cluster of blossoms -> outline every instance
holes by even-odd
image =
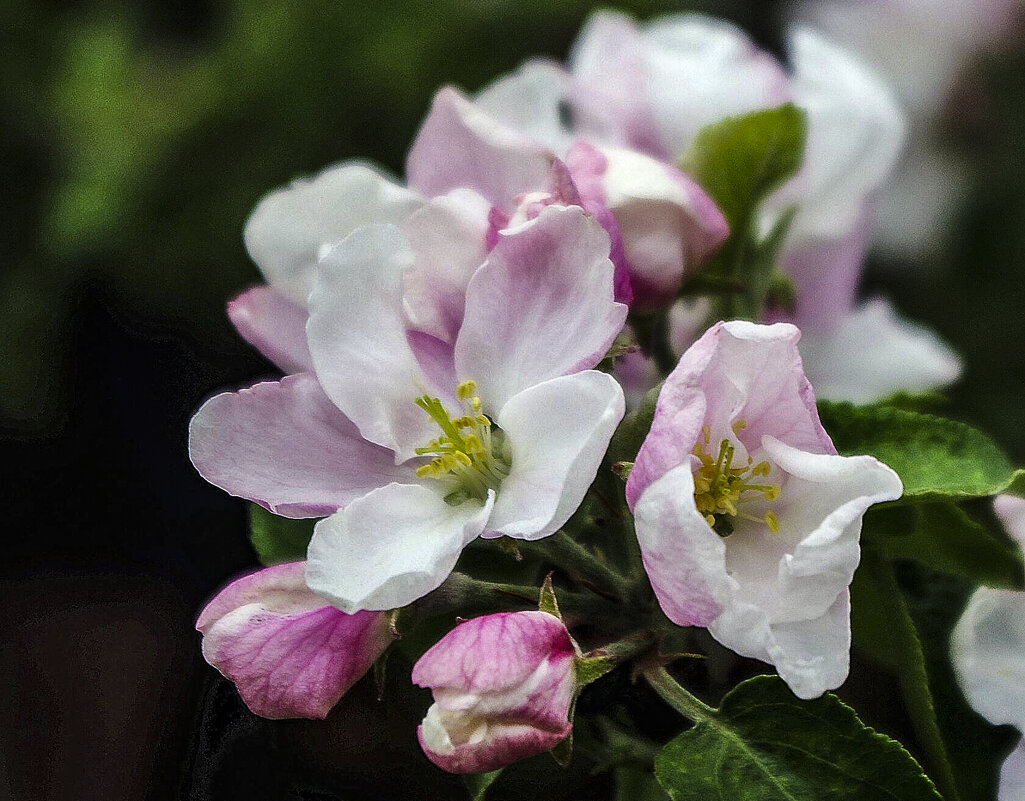
[[[871,505],[901,498],[901,478],[871,455],[840,456],[819,420],[815,397],[862,402],[944,386],[958,377],[960,361],[932,333],[900,319],[885,300],[856,301],[873,204],[900,153],[905,124],[898,105],[870,69],[808,29],[793,33],[790,71],[728,24],[689,14],[643,24],[605,12],[588,22],[567,66],[535,60],[471,98],[450,87],[439,91],[408,155],[405,186],[365,163],[344,163],[264,197],[245,227],[246,247],[267,281],[229,303],[229,316],[241,335],[285,373],[283,378],[210,398],[189,428],[191,459],[206,480],[283,518],[317,518],[305,559],[268,567],[229,584],[198,618],[205,658],[234,682],[247,706],[265,717],[323,717],[405,631],[406,622],[440,609],[454,627],[416,660],[411,681],[435,693],[417,736],[428,758],[449,772],[486,772],[556,746],[570,735],[574,700],[586,682],[625,659],[651,669],[672,661],[661,646],[677,627],[704,627],[723,647],[770,664],[799,698],[814,699],[846,680],[851,642],[849,586],[859,561],[862,517]],[[801,109],[808,136],[798,170],[768,194],[747,230],[734,230],[708,190],[678,165],[708,126],[785,104]],[[728,242],[785,230],[772,279],[787,287],[743,320],[728,321],[719,295],[700,291],[703,270]],[[500,609],[515,593],[497,593],[459,566],[467,548],[499,564],[538,560],[538,577],[553,569],[575,614],[560,617],[549,580],[538,611]],[[610,455],[610,441],[648,393],[647,436],[627,457]],[[485,594],[496,611],[455,624],[457,614]],[[594,497],[618,510],[613,525],[587,512]]]

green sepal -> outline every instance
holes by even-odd
[[[560,613],[554,588],[552,581],[552,575],[551,571],[546,577],[543,583],[539,594],[538,609],[557,618],[561,621],[562,617]]]
[[[612,671],[621,660],[611,655],[605,655],[593,656],[586,655],[575,657],[574,666],[577,686],[581,687],[591,683]]]
[[[501,774],[504,768],[500,768],[497,770],[485,773],[473,774],[466,774],[462,777],[465,785],[470,795],[470,801],[484,801],[488,789]]]
[[[1001,449],[985,434],[961,422],[880,404],[861,406],[851,404],[819,401],[818,408],[821,421],[841,455],[867,454],[877,458],[898,473],[904,485],[904,494],[898,503],[991,496],[1024,484]]]
[[[723,698],[720,709],[703,716],[694,726],[671,741],[656,757],[656,777],[674,801],[705,801],[711,798],[734,798],[746,801],[856,801],[939,801],[940,797],[930,779],[900,743],[864,725],[852,709],[830,693],[811,701],[799,701],[777,676],[760,676],[741,683]]]
[[[660,384],[647,392],[638,407],[624,416],[611,439],[607,458],[610,464],[621,463],[633,463],[639,450],[650,430],[662,384]]]
[[[249,535],[250,541],[261,563],[266,566],[305,560],[307,551],[317,519],[292,519],[276,515],[252,502],[249,506]]]
[[[552,757],[559,766],[564,769],[568,768],[572,760],[573,746],[573,731],[571,730],[568,736],[552,748],[549,752]]]

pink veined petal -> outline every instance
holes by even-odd
[[[613,266],[609,258],[609,239],[604,230],[578,207],[547,207],[535,220],[503,233],[487,261],[472,278],[467,291],[464,321],[455,346],[456,371],[461,379],[476,379],[480,396],[488,408],[499,410],[518,392],[542,381],[592,367],[602,359],[625,321],[627,307],[614,301]]]
[[[305,331],[307,314],[305,306],[292,301],[270,286],[262,285],[245,291],[230,301],[227,308],[228,316],[240,335],[263,355],[286,373],[309,371],[312,367]]]
[[[406,172],[410,186],[430,196],[440,195],[460,187],[471,189],[484,197],[493,205],[510,212],[515,210],[517,196],[545,186],[554,155],[547,148],[518,132],[499,123],[452,87],[445,87],[436,94],[431,111],[420,130],[407,158]]]
[[[414,254],[403,234],[393,225],[371,225],[359,229],[322,256],[309,302],[310,318],[306,329],[316,374],[330,399],[356,424],[364,438],[395,451],[397,462],[415,457],[415,449],[435,436],[433,423],[415,403],[415,398],[429,390],[438,395],[442,388],[430,388],[407,340],[407,331],[402,309],[403,275],[414,263]]]
[[[501,410],[496,421],[507,437],[512,457],[510,474],[502,483],[488,527],[487,536],[505,535],[532,541],[550,535],[560,528],[578,507],[594,478],[612,435],[624,413],[623,391],[612,377],[596,371],[583,372],[553,379],[528,388],[514,396]]]
[[[207,401],[190,421],[189,457],[199,472],[207,480],[231,494],[256,502],[273,512],[288,517],[317,517],[330,514],[371,490],[395,480],[409,480],[413,474],[410,467],[396,466],[391,451],[364,440],[354,425],[327,398],[313,374],[299,374],[274,382],[264,382],[238,392],[223,393]]]
[[[439,491],[414,484],[391,484],[372,492],[317,524],[309,547],[306,579],[310,587],[339,608],[351,613],[361,609],[384,610],[405,606],[437,588],[451,572],[463,548],[483,531],[495,500],[491,492],[486,502],[467,501],[457,506],[448,505]]]
[[[332,607],[308,589],[304,581],[304,562],[277,565],[236,580],[215,597],[202,613],[196,625],[203,636],[203,657],[236,685],[245,703],[255,714],[270,718],[324,718],[345,692],[368,670],[392,640],[385,614],[366,612],[348,615]]]
[[[466,289],[471,277],[485,260],[489,205],[482,197],[468,190],[456,190],[446,195],[434,198],[406,221],[402,227],[416,255],[413,267],[404,276],[404,307],[411,327],[453,345],[462,321]]]
[[[681,626],[708,626],[717,618],[731,598],[731,583],[726,571],[724,542],[710,528],[694,504],[694,482],[689,460],[657,478],[644,489],[632,506],[638,539],[645,568],[661,607],[669,619]]]
[[[311,287],[313,273],[322,248],[339,241],[361,225],[372,223],[398,223],[410,215],[423,201],[420,197],[384,176],[378,168],[357,162],[347,162],[327,169],[310,179],[297,181],[264,197],[248,219],[244,235],[246,245],[251,257],[272,286],[295,302],[304,306]]]
[[[570,70],[574,79],[572,86],[572,105],[574,129],[578,134],[618,146],[627,146],[663,158],[672,156],[658,130],[649,89],[649,77],[645,45],[634,21],[626,15],[615,11],[599,11],[590,17],[581,31],[570,55]]]
[[[462,623],[422,657],[414,668],[413,682],[432,688],[435,700],[417,733],[425,754],[442,769],[458,773],[489,771],[552,748],[570,733],[568,714],[575,688],[574,648],[562,621],[541,611],[494,614]]]

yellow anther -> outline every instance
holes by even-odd
[[[781,495],[780,484],[755,483],[756,476],[768,476],[773,468],[767,460],[755,464],[750,455],[746,459],[746,465],[742,467],[732,467],[738,446],[726,438],[720,440],[714,460],[707,448],[711,439],[709,427],[703,426],[701,439],[695,443],[692,451],[700,464],[694,472],[694,499],[696,508],[715,531],[723,537],[733,533],[735,518],[766,524],[775,534],[778,530],[778,521],[774,513],[770,512],[760,517],[742,510],[742,506],[752,500],[750,493],[758,493],[768,502],[775,502]],[[738,420],[732,426],[734,433],[746,427],[746,421]]]
[[[760,462],[752,468],[752,474],[759,476],[768,476],[771,471],[771,465],[766,461]]]
[[[710,428],[707,424],[702,427],[703,441],[705,445],[709,444],[710,440]]]
[[[764,519],[767,526],[773,534],[779,534],[779,522],[777,516],[771,511],[766,513]]]
[[[738,432],[744,429],[748,426],[746,420],[742,419],[738,419],[733,423],[731,427],[735,435],[740,433]]]
[[[706,514],[704,517],[705,521],[707,522],[709,526],[714,526],[716,522],[714,516],[710,514]]]
[[[464,401],[472,399],[476,393],[476,382],[472,380],[468,380],[458,384],[456,392],[458,401]]]
[[[482,408],[482,403],[479,397],[474,396],[471,401],[471,406],[474,412],[479,413]]]

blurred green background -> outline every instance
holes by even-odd
[[[257,564],[246,539],[242,506],[197,478],[186,458],[186,426],[192,411],[213,391],[275,372],[233,332],[223,310],[229,297],[260,279],[241,246],[244,221],[262,194],[294,178],[349,158],[371,159],[400,175],[405,152],[437,87],[450,82],[472,92],[533,54],[562,59],[594,4],[583,0],[461,0],[279,3],[266,0],[68,0],[7,0],[0,29],[0,242],[0,430],[4,435],[9,540],[0,575],[8,615],[0,630],[7,647],[0,662],[0,788],[15,798],[173,798],[211,671],[202,665],[192,623],[199,607],[227,578]],[[965,200],[925,261],[872,259],[865,291],[888,293],[907,316],[934,328],[964,355],[967,371],[941,412],[973,423],[990,433],[1024,464],[1025,321],[1025,48],[1013,41],[999,51],[981,54],[957,89],[937,134],[966,159]],[[712,11],[741,23],[768,47],[779,49],[779,4],[763,0],[686,2],[606,2],[642,17],[684,9]],[[313,753],[300,728],[286,728],[305,752]]]

